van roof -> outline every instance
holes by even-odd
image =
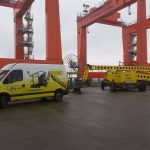
[[[47,70],[52,69],[57,70],[58,69],[65,70],[65,69],[64,65],[60,64],[40,64],[26,63],[11,63],[13,64],[8,64],[1,69],[2,70],[11,70],[12,68],[15,69],[26,69],[24,70],[28,69],[31,70],[29,69],[36,70],[34,69],[39,70],[45,70],[43,69]]]

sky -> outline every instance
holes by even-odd
[[[87,28],[89,32],[87,35],[87,63],[91,64],[108,65],[118,65],[119,61],[123,61],[122,33],[121,28],[117,27],[108,26],[108,25],[95,24]],[[61,33],[62,42],[62,46],[63,58],[68,54],[77,54],[77,35],[76,20],[77,16],[83,9],[83,3],[90,5],[90,7],[94,6],[104,0],[59,0],[60,6]],[[33,23],[34,31],[34,59],[45,59],[45,51],[46,47],[45,38],[45,5],[44,0],[35,0],[32,6],[32,11],[34,18],[34,25]],[[0,7],[0,17],[2,22],[0,24],[0,46],[1,44],[0,53],[0,58],[14,58],[14,33],[13,14],[13,10],[9,8]],[[128,22],[128,23],[136,21],[136,3],[131,6],[132,15],[128,16],[128,9],[121,10],[121,20]],[[148,58],[150,63],[150,29],[147,33],[148,35]],[[148,10],[150,7],[150,0],[147,0],[147,12],[147,16],[150,16],[150,10]]]

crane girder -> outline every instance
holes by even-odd
[[[22,17],[25,13],[30,7],[34,1],[35,0],[19,0],[17,3],[17,4],[15,8],[16,17]]]
[[[0,6],[8,7],[13,8],[15,8],[17,3],[12,3],[0,1]]]
[[[127,31],[130,32],[137,32],[138,24],[139,23],[135,23],[133,24],[132,24],[128,26],[124,26],[124,29],[125,27]],[[150,18],[146,19],[143,23],[145,24],[145,28],[148,29],[150,28]]]
[[[118,13],[115,13],[108,17],[102,20],[101,19],[97,21],[97,23],[110,25],[114,26],[123,27],[127,26],[123,23],[125,22],[118,22],[118,20],[120,17],[120,13],[116,12]]]
[[[107,17],[108,17],[114,13],[115,13],[120,10],[138,1],[136,0],[125,0],[127,1],[122,0],[118,1],[110,0],[103,5],[98,8],[97,8],[93,11],[85,16],[81,17],[83,16],[78,16],[77,21],[78,23],[79,21],[82,27],[91,25],[92,24],[96,22],[97,22],[97,20],[106,18]]]

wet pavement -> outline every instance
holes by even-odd
[[[107,90],[103,91],[99,88],[85,88],[82,95],[72,94],[65,96],[63,102],[55,102],[51,101],[47,102],[42,102],[36,101],[14,104],[10,104],[6,109],[0,110],[0,150],[70,150],[150,150],[150,89],[144,93],[135,91],[129,92],[119,92],[111,93]]]

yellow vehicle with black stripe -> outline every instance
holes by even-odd
[[[38,64],[20,63],[16,63],[14,64],[9,64],[3,67],[0,71],[0,106],[1,108],[6,106],[8,102],[16,101],[21,100],[26,100],[37,99],[42,98],[53,97],[55,101],[60,101],[63,99],[63,95],[64,95],[68,94],[68,78],[65,69],[66,68],[62,65],[46,64]]]
[[[109,86],[111,92],[115,92],[117,88],[118,89],[126,90],[131,89],[136,89],[136,88],[140,90],[138,91],[144,91],[146,90],[147,80],[146,78],[142,78],[142,79],[139,77],[141,73],[139,73],[135,71],[107,71],[104,76],[104,79],[101,84],[101,88],[103,89],[106,87],[104,86]],[[146,77],[145,74],[142,74],[142,75]],[[148,76],[150,76],[149,74]]]
[[[118,89],[124,89],[122,90],[134,89],[136,88],[140,90],[138,91],[145,91],[146,89],[147,84],[150,80],[150,67],[148,66],[112,66],[94,65],[87,65],[89,66],[89,70],[94,71],[101,71],[101,70],[105,71],[104,76],[104,78],[101,83],[101,88],[104,89],[105,89],[106,86],[109,86],[111,92],[115,92],[117,88]]]

